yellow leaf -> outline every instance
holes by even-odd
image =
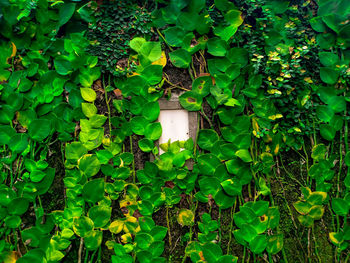
[[[332,243],[336,244],[334,245],[338,245],[342,242],[336,238],[338,237],[338,236],[336,232],[330,232],[329,235],[329,237]]]
[[[187,209],[181,209],[178,215],[178,216],[177,220],[180,225],[185,226],[189,226],[193,224],[194,220],[194,214],[191,210]]]
[[[4,263],[15,263],[19,257],[17,252],[16,251],[12,251],[10,252],[6,255],[4,259]]]
[[[123,243],[127,243],[132,241],[132,235],[129,233],[122,235],[121,238],[121,242]]]
[[[160,65],[164,67],[165,67],[167,63],[167,59],[166,55],[164,51],[162,51],[161,57],[157,60],[152,63],[154,65]]]
[[[11,58],[15,56],[17,51],[17,49],[14,43],[12,42],[11,41],[12,47],[12,51]]]
[[[109,227],[110,232],[116,234],[120,233],[123,229],[124,225],[124,222],[120,220],[116,220],[112,222]]]

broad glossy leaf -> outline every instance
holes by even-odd
[[[49,120],[45,119],[37,119],[30,122],[28,129],[28,133],[31,138],[36,141],[42,141],[50,134],[51,130],[51,123]]]
[[[188,68],[191,62],[192,58],[191,54],[187,51],[184,49],[178,49],[170,53],[169,54],[170,59],[174,66],[181,68]]]
[[[225,56],[225,55],[227,51],[227,42],[219,38],[210,38],[207,43],[208,53],[209,53],[214,56],[218,56],[221,57]]]
[[[335,137],[336,131],[331,125],[327,124],[321,124],[320,126],[320,130],[321,136],[325,139],[329,141],[332,141]]]
[[[8,144],[9,148],[15,153],[20,153],[24,151],[27,148],[28,144],[28,135],[24,133],[17,133],[17,134],[13,136],[10,140]]]
[[[140,37],[136,37],[131,40],[129,44],[131,48],[137,52],[140,52],[141,48],[144,43],[146,43],[146,40],[145,39]]]
[[[266,248],[267,252],[273,255],[278,253],[278,252],[282,250],[283,246],[283,235],[281,234],[276,235],[268,236],[267,241],[267,246]]]
[[[159,103],[157,102],[149,102],[145,104],[143,108],[142,115],[145,119],[151,122],[157,120],[158,116],[159,116],[160,110]]]
[[[339,75],[339,71],[331,67],[321,67],[320,70],[320,74],[321,80],[327,84],[331,85],[335,84],[338,80]]]
[[[138,145],[142,151],[147,152],[151,152],[153,150],[154,146],[154,144],[152,140],[145,138],[142,139],[138,141]]]
[[[332,201],[332,208],[334,212],[338,215],[342,216],[346,216],[349,212],[350,206],[344,199],[338,198],[333,198]]]
[[[82,98],[86,101],[91,102],[95,101],[96,99],[96,92],[91,88],[82,88],[80,89]]]
[[[96,155],[91,154],[87,154],[83,156],[78,160],[78,167],[87,177],[91,177],[95,175],[99,172],[101,164]]]
[[[146,126],[145,132],[145,136],[146,138],[154,141],[159,139],[161,137],[162,133],[162,127],[160,123],[158,122],[154,122],[156,123],[151,123]]]
[[[265,249],[267,245],[266,240],[266,236],[264,235],[257,235],[249,244],[251,250],[254,254],[258,254],[262,253]]]
[[[104,180],[101,178],[97,179],[94,179],[89,181],[85,184],[83,188],[82,193],[84,200],[88,202],[95,203],[102,200],[104,197],[104,192],[105,194],[104,187]]]
[[[219,139],[219,137],[217,133],[213,130],[207,129],[202,129],[199,131],[197,144],[203,149],[206,150],[210,150],[213,146]]]
[[[108,206],[100,205],[96,205],[98,206],[94,206],[89,209],[88,216],[94,223],[94,227],[97,228],[101,228],[105,226],[109,221],[111,216],[112,208]]]
[[[82,103],[81,106],[82,106],[82,110],[85,116],[89,118],[95,115],[96,115],[97,111],[97,107],[94,104],[90,103]]]
[[[197,111],[201,109],[202,101],[202,100],[198,95],[191,91],[186,91],[188,92],[183,93],[179,98],[180,103],[183,108],[189,111]]]

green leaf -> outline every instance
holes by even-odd
[[[347,152],[344,159],[345,163],[349,168],[350,166],[350,152]]]
[[[83,112],[85,116],[89,118],[95,115],[96,115],[97,111],[97,107],[94,104],[90,103],[81,103],[82,108],[82,112]]]
[[[143,43],[138,53],[151,62],[153,62],[157,60],[161,57],[161,49],[160,42],[145,42],[147,43]]]
[[[197,143],[199,146],[201,148],[205,150],[210,150],[213,146],[219,139],[219,137],[217,133],[213,130],[207,129],[201,129],[198,134],[198,139]]]
[[[317,55],[319,55],[320,62],[326,67],[331,67],[338,63],[339,61],[339,57],[335,54],[331,52],[321,52]]]
[[[335,84],[338,80],[339,75],[339,71],[334,69],[331,67],[321,67],[320,70],[320,74],[321,80],[327,84],[331,85]]]
[[[105,122],[107,119],[107,117],[102,115],[96,114],[92,116],[91,115],[89,122],[92,128],[98,128],[102,127]]]
[[[80,237],[85,237],[87,236],[93,231],[94,225],[93,221],[88,217],[84,216],[83,216],[79,218],[75,217],[73,220],[73,229],[76,235],[77,235]]]
[[[325,139],[329,141],[332,141],[335,137],[336,132],[334,128],[331,125],[327,124],[321,124],[320,126],[320,130],[321,136]]]
[[[151,123],[146,126],[145,132],[145,136],[146,138],[154,141],[159,139],[161,137],[162,133],[162,128],[160,123],[158,122],[154,122],[156,123]]]
[[[134,38],[130,41],[129,46],[134,50],[139,53],[143,44],[147,42],[146,41],[144,38],[143,38],[138,37]]]
[[[70,61],[63,56],[60,56],[54,59],[54,65],[57,73],[61,75],[67,75],[73,72],[73,69]]]
[[[267,241],[267,245],[266,249],[268,253],[274,255],[281,251],[283,247],[283,235],[281,234],[277,235],[268,236]]]
[[[8,208],[8,212],[12,215],[20,215],[24,214],[27,210],[29,206],[29,202],[28,199],[22,197],[18,197],[18,198],[11,199],[13,200],[9,203]]]
[[[82,98],[86,101],[91,102],[95,101],[96,99],[96,92],[91,88],[82,88],[80,89]]]
[[[332,96],[327,102],[329,107],[335,112],[337,113],[345,111],[346,107],[346,102],[344,97],[342,96]]]
[[[320,205],[314,205],[316,206],[312,206],[308,214],[312,219],[317,220],[321,219],[324,213],[324,208]]]
[[[323,105],[318,105],[316,109],[316,113],[318,118],[322,121],[325,122],[330,122],[334,116],[334,112],[330,107]]]
[[[136,134],[139,135],[144,135],[145,129],[149,122],[145,117],[141,116],[137,116],[133,118],[132,118],[130,122],[132,131]]]
[[[252,159],[248,150],[246,149],[241,149],[237,151],[235,152],[237,153],[235,153],[237,157],[239,157],[242,161],[247,162],[252,162]]]
[[[9,228],[18,228],[20,226],[21,222],[22,222],[20,217],[16,215],[12,215],[5,218],[5,225]]]
[[[221,183],[221,185],[226,193],[231,196],[237,196],[241,194],[242,192],[242,186],[238,180],[232,179],[227,179]]]
[[[144,138],[140,140],[139,139],[138,144],[139,148],[144,152],[151,152],[153,150],[154,146],[154,144],[152,140],[145,138]]]
[[[204,175],[213,175],[216,169],[220,164],[220,160],[213,154],[203,154],[198,157],[198,163],[200,172]]]
[[[264,235],[257,235],[249,244],[251,250],[254,254],[258,254],[262,253],[265,249],[267,244],[266,241],[266,236]]]
[[[84,239],[84,243],[87,249],[92,250],[97,250],[101,245],[103,237],[103,235],[102,231],[94,230],[90,232],[89,233]]]
[[[38,170],[35,170],[30,173],[30,178],[32,182],[40,182],[46,175],[46,173],[42,171]]]
[[[91,177],[95,175],[99,172],[101,164],[96,155],[88,154],[87,154],[83,156],[78,160],[78,167],[87,177]]]
[[[169,27],[165,30],[163,31],[164,33],[165,38],[169,45],[178,47],[182,45],[185,34],[185,32],[182,28],[178,27],[174,26],[176,27]]]
[[[67,144],[66,147],[65,155],[67,160],[77,160],[82,156],[86,154],[87,154],[87,150],[81,142],[72,142],[71,144]]]
[[[96,228],[101,228],[105,226],[106,226],[109,221],[111,216],[112,208],[108,206],[102,205],[98,205],[90,208],[88,213],[88,217],[93,221],[95,229]]]
[[[214,56],[218,56],[221,57],[225,56],[225,55],[227,51],[227,45],[226,41],[223,40],[218,38],[210,38],[207,43],[208,53]]]
[[[156,121],[159,115],[160,111],[159,103],[157,101],[155,102],[149,102],[145,104],[143,108],[142,115],[144,118],[150,122]]]
[[[76,4],[74,3],[63,3],[59,10],[59,18],[58,23],[59,27],[60,27],[68,22],[73,15],[74,13]]]
[[[169,54],[170,59],[174,66],[181,68],[188,68],[191,62],[192,58],[191,54],[187,51],[184,49],[178,49],[170,53]]]
[[[183,108],[189,111],[197,111],[201,109],[202,101],[202,100],[198,95],[191,91],[186,91],[188,92],[183,93],[179,98],[180,103]]]
[[[335,213],[336,214],[341,216],[345,216],[349,213],[350,205],[344,199],[338,198],[333,198],[332,201],[332,208]]]
[[[320,160],[325,158],[325,153],[326,155],[327,150],[326,146],[323,144],[318,144],[313,147],[311,157],[316,160]]]
[[[101,178],[97,179],[94,179],[89,181],[85,184],[83,188],[82,193],[84,200],[88,202],[95,203],[102,200],[104,197],[104,180]]]
[[[24,151],[27,148],[28,144],[28,135],[24,133],[19,134],[18,132],[17,134],[12,137],[8,144],[9,148],[15,153],[20,153]]]
[[[28,133],[31,138],[36,141],[42,141],[50,134],[51,130],[51,123],[49,120],[43,119],[36,119],[32,121],[31,122],[28,127]]]
[[[238,10],[234,9],[230,10],[224,15],[225,20],[229,23],[230,23],[231,26],[238,27],[243,23],[243,20],[241,16],[242,12]]]

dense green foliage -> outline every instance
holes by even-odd
[[[158,0],[153,3],[136,1],[131,6],[122,1],[98,3],[90,1],[5,0],[0,2],[0,159],[0,260],[6,262],[32,263],[41,262],[243,262],[348,262],[350,237],[349,213],[350,207],[350,157],[348,140],[350,63],[350,2],[346,0],[290,1],[268,0],[231,1],[225,0]],[[179,99],[183,109],[198,112],[198,132],[195,140],[169,142],[159,146],[166,152],[160,155],[157,142],[163,131],[158,119],[160,111],[159,99],[179,90],[183,92]],[[291,231],[295,231],[294,250],[290,245]],[[190,79],[191,86],[181,83],[181,77]],[[181,75],[178,83],[171,83],[175,75]],[[194,169],[188,169],[188,160],[192,160]],[[331,247],[331,256],[325,254],[326,247]],[[286,195],[298,195],[289,200]],[[289,186],[293,181],[298,189]],[[328,236],[321,240],[322,233]],[[294,165],[298,168],[288,171]]]

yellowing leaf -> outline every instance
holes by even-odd
[[[12,51],[11,58],[15,56],[17,51],[16,45],[12,42],[11,41],[12,47]]]
[[[17,252],[16,251],[12,251],[10,252],[6,255],[4,259],[4,263],[15,263],[19,257]]]
[[[194,220],[194,214],[191,210],[187,209],[181,209],[178,215],[177,220],[180,225],[185,226],[189,226],[193,224]]]
[[[164,67],[165,67],[167,63],[167,59],[166,55],[164,51],[162,51],[161,56],[160,58],[152,63],[154,65],[160,65]]]
[[[120,220],[116,220],[114,221],[110,224],[109,229],[111,233],[116,234],[120,233],[123,229],[124,225],[124,222]]]
[[[121,236],[121,242],[124,243],[128,243],[132,241],[132,235],[129,233],[127,233]]]
[[[90,102],[92,102],[96,100],[96,93],[93,89],[89,88],[83,88],[79,89],[81,90],[81,95],[84,100]]]
[[[257,134],[259,131],[259,126],[257,121],[256,118],[252,118],[252,123],[253,129]]]
[[[335,232],[330,232],[329,235],[329,237],[331,241],[333,244],[338,245],[343,241],[341,240],[339,240],[339,234]]]

